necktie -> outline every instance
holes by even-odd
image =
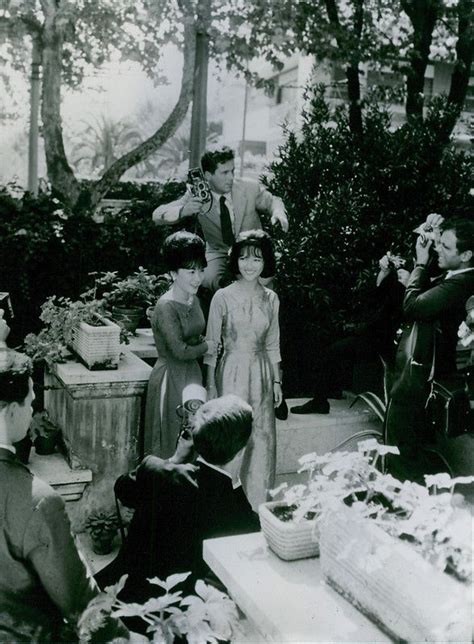
[[[235,240],[229,210],[226,204],[225,197],[223,194],[220,198],[220,219],[222,238],[224,243],[231,247]]]

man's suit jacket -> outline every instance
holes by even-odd
[[[252,180],[234,179],[232,191],[232,201],[235,219],[234,226],[235,237],[242,231],[262,228],[258,212],[265,212],[271,215],[275,212],[285,210],[281,199],[274,196],[260,184]],[[207,243],[208,258],[212,258],[214,250],[220,255],[228,250],[228,246],[223,242],[220,221],[220,205],[218,201],[213,199],[209,212],[197,216]],[[157,223],[169,223],[176,222],[179,218],[179,213],[182,208],[193,195],[188,191],[184,196],[173,202],[159,206],[153,213],[153,220]],[[202,208],[206,210],[207,204]]]
[[[474,270],[456,274],[448,278],[444,278],[432,285],[430,282],[427,270],[421,267],[416,267],[412,273],[406,290],[403,307],[406,321],[435,322],[438,329],[435,336],[435,376],[456,372],[456,356],[457,334],[459,326],[465,317],[465,305],[467,300],[474,292]]]
[[[178,470],[176,466],[154,456],[147,456],[136,470],[119,478],[115,487],[117,496],[124,505],[135,509],[125,542],[115,561],[95,577],[102,587],[116,581],[122,575],[128,572],[129,578],[124,596],[128,601],[138,601],[150,595],[153,588],[144,581],[148,578],[157,576],[163,579],[172,573],[193,571],[193,579],[205,576],[207,569],[202,559],[202,540],[209,538],[259,531],[258,518],[252,510],[241,487],[234,490],[230,478],[201,463],[196,474],[197,489]]]
[[[5,631],[15,633],[11,641],[30,631],[43,632],[44,641],[57,641],[54,635],[62,626],[63,617],[73,621],[97,592],[97,588],[79,555],[71,533],[69,520],[66,513],[64,501],[51,487],[36,477],[10,451],[0,448],[0,634]]]

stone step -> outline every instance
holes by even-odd
[[[71,469],[62,454],[56,453],[49,455],[38,455],[33,447],[28,465],[31,471],[44,481],[48,483],[63,497],[66,502],[78,501],[82,496],[86,487],[92,480],[92,471],[88,469]]]
[[[286,421],[277,421],[276,427],[277,435],[277,476],[294,473],[299,469],[298,459],[303,455],[312,452],[323,454],[338,447],[348,450],[356,448],[358,440],[362,440],[382,431],[381,423],[376,416],[365,407],[362,401],[356,403],[355,407],[349,408],[355,396],[347,391],[343,400],[330,400],[331,411],[328,415],[317,414],[294,414],[290,412]],[[289,408],[305,403],[307,399],[288,399],[287,403]],[[366,432],[364,436],[356,437],[360,432]]]

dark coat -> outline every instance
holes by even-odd
[[[193,579],[205,576],[208,571],[202,559],[202,543],[204,539],[245,533],[259,530],[258,518],[252,510],[241,487],[234,490],[230,478],[201,463],[196,473],[197,487],[193,487],[176,466],[154,456],[147,456],[137,469],[117,480],[115,490],[118,498],[125,505],[135,509],[126,539],[116,559],[95,577],[101,586],[114,583],[125,573],[130,574],[124,597],[129,601],[138,601],[150,595],[152,588],[144,581],[156,575],[162,579],[173,573],[193,571]]]
[[[406,291],[403,305],[405,318],[408,322],[412,321],[431,322],[436,323],[437,331],[435,337],[436,350],[435,361],[435,376],[456,372],[456,359],[457,331],[466,314],[465,305],[468,298],[474,294],[474,269],[439,281],[433,285],[429,282],[429,278],[426,270],[417,266],[412,273]]]
[[[63,499],[48,485],[36,477],[10,451],[0,448],[0,641],[2,632],[10,633],[12,641],[20,640],[22,635],[43,633],[38,637],[42,641],[55,641],[64,618],[73,621],[97,592],[96,586],[79,555],[73,539]]]

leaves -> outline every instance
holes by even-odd
[[[459,505],[452,493],[456,484],[468,484],[474,482],[474,476],[452,478],[446,473],[425,477],[427,488],[407,480],[402,483],[389,474],[382,474],[376,467],[377,458],[389,454],[400,454],[397,447],[380,444],[374,438],[358,443],[358,452],[337,452],[320,455],[313,453],[302,456],[300,471],[308,471],[308,483],[278,488],[286,505],[292,509],[293,520],[297,522],[307,519],[309,512],[316,515],[315,526],[324,519],[326,514],[338,510],[342,502],[350,506],[352,512],[362,518],[373,521],[391,535],[409,541],[427,559],[442,570],[452,571],[458,578],[465,581],[469,580],[472,573],[471,567],[472,549],[470,534],[470,513]],[[376,553],[375,558],[366,564],[370,567],[382,565],[382,553]],[[449,489],[450,493],[436,493],[437,489]],[[429,488],[434,488],[435,494],[430,494]]]
[[[110,614],[114,617],[141,617],[148,625],[147,632],[151,635],[152,641],[164,644],[170,644],[179,636],[185,636],[188,644],[203,644],[208,642],[217,644],[218,640],[229,640],[236,631],[238,622],[238,611],[233,601],[225,594],[199,580],[195,584],[196,595],[182,597],[182,591],[171,593],[170,591],[189,577],[190,573],[169,575],[164,581],[156,577],[149,579],[150,583],[165,590],[165,594],[158,597],[152,597],[143,604],[122,602],[116,597],[125,584],[126,576],[122,577],[118,585],[110,588],[89,603],[79,622],[81,635],[84,641],[89,641],[95,631],[103,625],[106,616]]]

